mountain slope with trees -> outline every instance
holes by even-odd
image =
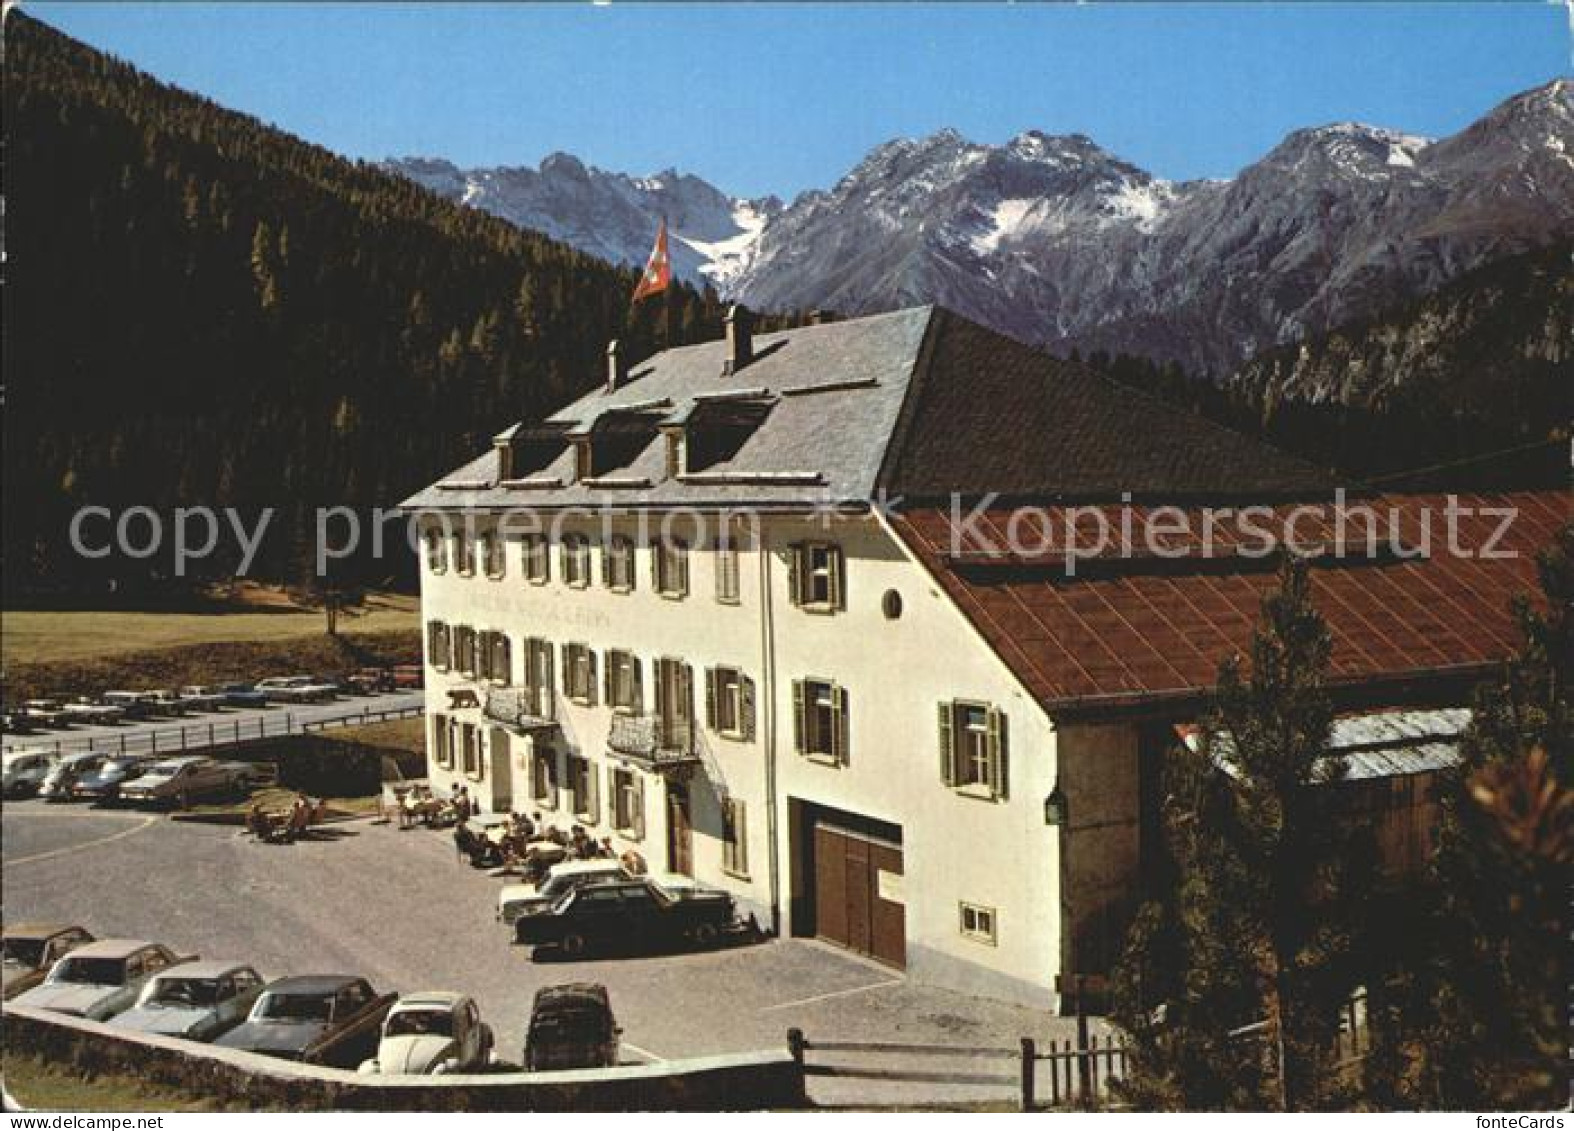
[[[714,294],[677,287],[666,320],[659,300],[628,308],[636,274],[435,196],[406,180],[351,161],[145,75],[11,9],[5,19],[4,139],[7,163],[5,576],[8,590],[145,575],[156,562],[83,562],[66,548],[68,517],[80,505],[279,507],[259,572],[286,577],[298,568],[308,508],[319,503],[389,506],[475,453],[503,425],[557,407],[602,380],[607,339],[622,338],[625,356],[638,360],[663,344],[719,336],[723,311]]]

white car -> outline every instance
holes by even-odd
[[[597,859],[564,861],[552,866],[539,884],[522,883],[505,885],[499,892],[497,903],[497,920],[510,926],[522,915],[551,905],[561,895],[572,888],[593,883],[630,879],[630,875],[616,859]]]
[[[88,725],[114,725],[123,722],[127,716],[123,707],[91,696],[84,695],[75,698],[65,706],[68,717],[73,721]]]
[[[192,959],[178,957],[165,946],[141,940],[109,939],[90,943],[78,948],[56,962],[42,983],[12,1000],[11,1005],[46,1010],[97,1021],[104,1021],[132,1005],[148,979],[168,968]]]
[[[112,1026],[200,1041],[209,1041],[245,1021],[265,982],[251,966],[225,961],[192,961],[168,969],[146,981],[132,1008],[111,1019]]]
[[[338,694],[338,688],[311,676],[300,675],[284,677],[268,677],[255,683],[255,689],[263,693],[270,700],[293,703],[321,702],[333,699]]]
[[[69,801],[74,795],[75,785],[86,777],[97,772],[108,759],[110,755],[100,752],[80,752],[63,755],[53,763],[38,789],[39,796],[49,801]]]
[[[179,694],[189,710],[199,712],[217,711],[228,705],[228,697],[220,688],[201,685],[189,685],[181,688]]]
[[[20,797],[36,794],[51,769],[54,759],[51,753],[22,749],[5,752],[0,759],[0,792],[6,797]]]
[[[402,995],[385,1018],[376,1057],[361,1064],[359,1071],[370,1074],[424,1075],[480,1071],[490,1063],[494,1040],[490,1027],[481,1021],[475,1000],[467,996],[448,992],[425,992]]]

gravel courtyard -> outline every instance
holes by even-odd
[[[365,974],[379,990],[450,989],[473,993],[494,1030],[501,1055],[517,1057],[533,993],[543,984],[591,979],[608,985],[630,1056],[663,1059],[783,1046],[788,1027],[801,1027],[811,1039],[1014,1046],[1021,1036],[1063,1039],[1071,1035],[1071,1022],[1026,1009],[908,985],[888,970],[815,942],[791,939],[701,953],[534,964],[493,918],[498,881],[457,860],[447,833],[398,829],[365,819],[332,827],[330,838],[277,847],[257,844],[230,828],[137,813],[28,802],[7,802],[0,812],[6,922],[56,918],[80,922],[99,935],[144,936],[205,957],[247,959],[268,978],[291,974],[343,972]],[[812,1080],[813,1098],[828,1103],[941,1103],[969,1098],[1009,1100],[1009,1091],[851,1080]],[[950,1057],[906,1067],[1012,1074],[1013,1063]],[[884,1057],[859,1063],[896,1067]]]

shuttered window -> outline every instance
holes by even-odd
[[[740,602],[740,556],[736,545],[724,542],[718,544],[713,556],[715,576],[715,598],[719,603],[736,604]]]
[[[747,825],[745,803],[735,798],[727,798],[722,805],[723,833],[723,870],[736,877],[748,878]]]
[[[794,741],[797,752],[814,760],[836,765],[845,765],[848,760],[848,720],[847,697],[844,689],[825,679],[804,679],[793,682],[794,708]]]
[[[493,579],[502,579],[506,571],[506,559],[505,546],[501,537],[494,533],[489,533],[481,536],[481,550],[487,576]]]
[[[689,579],[688,572],[689,558],[687,545],[681,539],[660,539],[651,543],[652,577],[653,586],[657,593],[665,597],[674,598],[684,598],[689,593]]]
[[[640,660],[630,652],[623,650],[611,650],[606,653],[605,683],[604,694],[607,704],[621,712],[638,715],[643,713],[644,705],[641,665]]]
[[[609,768],[609,780],[612,803],[612,818],[614,827],[619,833],[632,839],[643,839],[645,832],[643,782],[639,775],[632,770],[621,768]]]
[[[656,660],[656,704],[658,741],[661,749],[687,752],[693,747],[693,703],[692,670],[688,664],[676,659],[664,658]]]
[[[553,647],[550,642],[539,638],[530,638],[525,641],[525,660],[524,683],[528,697],[533,700],[531,714],[539,718],[552,719],[555,715],[553,708],[554,676]]]
[[[451,743],[450,724],[446,715],[438,713],[432,716],[431,731],[431,747],[436,764],[441,768],[453,769],[453,755]]]
[[[709,728],[722,736],[743,740],[753,740],[755,732],[755,698],[753,681],[735,667],[715,667],[706,670],[706,717]]]
[[[806,610],[816,612],[832,612],[845,608],[845,564],[841,549],[832,543],[818,542],[806,542],[793,545],[789,574],[789,598],[791,603]]]
[[[560,546],[561,566],[561,574],[563,582],[571,587],[582,588],[588,586],[591,580],[590,549],[589,539],[582,535],[573,534],[563,536]]]
[[[478,728],[470,724],[461,724],[459,730],[462,768],[465,774],[473,779],[478,780],[483,776],[480,742],[480,734]]]
[[[546,584],[550,579],[550,562],[548,541],[544,535],[533,534],[525,536],[521,541],[522,551],[522,572],[525,580],[532,584]]]
[[[456,626],[452,629],[453,649],[453,668],[463,675],[472,677],[476,674],[477,662],[476,635],[474,628],[466,626]]]
[[[434,620],[428,623],[428,652],[430,664],[437,670],[442,671],[448,670],[452,662],[450,631],[449,626],[442,622]]]
[[[475,569],[475,544],[472,532],[467,530],[462,530],[455,533],[454,537],[456,569],[463,576],[473,576]]]
[[[479,634],[477,676],[500,685],[508,685],[511,680],[511,645],[506,632],[484,631]]]
[[[555,809],[558,805],[558,770],[556,752],[549,749],[537,749],[533,753],[531,779],[532,787],[531,792],[533,801],[544,808]]]
[[[568,759],[568,781],[574,815],[588,824],[594,825],[599,822],[599,802],[595,767],[588,758],[572,754]]]
[[[602,561],[603,584],[611,591],[623,593],[631,592],[635,587],[635,546],[632,540],[624,536],[614,535],[608,539],[603,550]]]
[[[967,701],[951,701],[938,704],[938,725],[942,780],[946,785],[971,795],[1004,801],[1009,795],[1009,774],[1006,718],[1003,712],[987,704]]]
[[[426,533],[425,540],[427,565],[430,572],[434,574],[441,574],[446,572],[448,564],[445,539],[439,530],[433,529]]]
[[[586,644],[574,643],[563,645],[563,669],[564,693],[571,700],[582,705],[595,705],[597,692],[596,653]]]

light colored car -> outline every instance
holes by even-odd
[[[306,703],[327,701],[336,697],[339,689],[334,685],[309,675],[270,677],[257,681],[255,689],[264,693],[269,700],[292,703]]]
[[[587,884],[633,878],[616,859],[566,860],[552,866],[540,884],[521,883],[505,885],[498,893],[497,919],[511,926],[520,915],[548,907],[569,889]]]
[[[423,992],[401,996],[385,1018],[376,1057],[359,1065],[362,1073],[423,1075],[480,1071],[490,1063],[494,1038],[490,1027],[481,1021],[475,1000],[467,996],[448,992]]]
[[[224,691],[215,686],[189,685],[181,688],[179,694],[182,701],[186,703],[188,710],[200,712],[216,711],[228,705],[228,698]]]
[[[0,792],[6,797],[21,797],[37,794],[54,761],[54,755],[43,751],[20,749],[5,752],[0,758]]]
[[[167,715],[181,715],[187,711],[188,705],[175,691],[167,689],[155,689],[141,692],[142,700],[152,713]]]
[[[148,979],[166,969],[192,959],[178,957],[167,947],[144,940],[110,939],[88,943],[72,951],[53,965],[42,983],[14,998],[11,1005],[47,1010],[97,1021],[106,1020],[132,1005]]]
[[[76,697],[65,706],[69,719],[86,725],[115,725],[125,721],[126,713],[123,707],[92,696],[84,695]]]
[[[39,787],[39,796],[49,801],[64,801],[72,799],[76,785],[85,778],[97,772],[109,757],[103,752],[80,752],[63,755],[53,763]]]
[[[230,961],[191,961],[165,970],[146,981],[133,1007],[111,1019],[113,1026],[206,1042],[244,1022],[266,983],[252,967]]]
[[[38,698],[25,701],[22,709],[24,715],[36,724],[46,728],[62,727],[69,724],[70,716],[61,700],[50,698]]]
[[[221,763],[210,757],[198,755],[187,755],[154,763],[136,778],[123,784],[119,791],[120,800],[131,802],[170,802],[186,808],[192,800],[236,792],[242,788],[242,776],[234,763]]]
[[[41,983],[54,963],[75,949],[93,940],[92,934],[80,926],[61,924],[35,924],[19,924],[5,929],[3,943],[3,994],[9,999]]]

